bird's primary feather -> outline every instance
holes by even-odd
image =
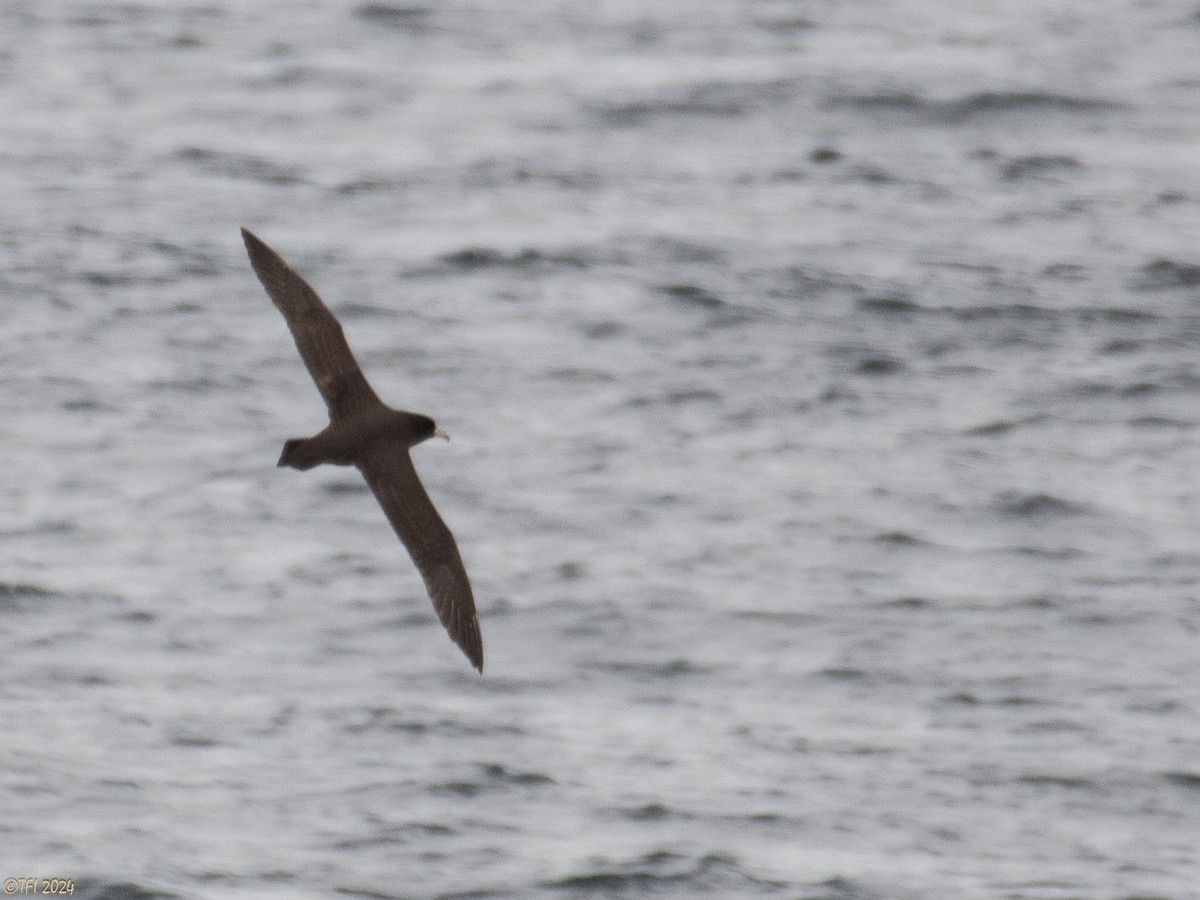
[[[356,463],[396,532],[408,550],[425,583],[437,614],[451,637],[461,648],[475,667],[482,672],[483,654],[481,634],[471,587],[454,538],[442,520],[421,484],[406,447],[382,444],[366,454]]]
[[[367,381],[347,343],[341,325],[317,294],[279,255],[248,230],[241,229],[252,266],[271,299],[284,316],[302,358],[327,405],[331,419],[340,418],[381,402]]]

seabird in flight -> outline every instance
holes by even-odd
[[[278,465],[306,470],[320,464],[353,465],[360,470],[422,576],[441,622],[475,668],[482,672],[483,662],[482,640],[473,595],[454,537],[442,520],[422,486],[409,454],[410,448],[432,436],[447,437],[428,416],[392,409],[380,400],[364,376],[347,343],[341,325],[312,288],[279,255],[244,227],[242,233],[252,266],[274,304],[284,316],[302,358],[327,405],[331,423],[314,437],[286,440]]]

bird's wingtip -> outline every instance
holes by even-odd
[[[482,652],[482,647],[470,649],[463,648],[471,665],[482,675],[483,673],[484,662]]]

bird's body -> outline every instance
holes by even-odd
[[[437,613],[448,632],[480,672],[483,664],[482,641],[471,588],[453,536],[438,514],[420,482],[408,452],[411,447],[440,432],[430,417],[387,407],[370,387],[350,350],[339,322],[307,283],[284,260],[245,228],[241,231],[254,270],[276,306],[282,311],[302,357],[329,409],[330,425],[313,437],[287,440],[277,465],[305,470],[320,464],[354,465],[360,470],[423,577]]]
[[[354,412],[331,422],[324,430],[309,438],[299,438],[286,441],[278,465],[306,470],[320,464],[355,465],[372,447],[382,444],[393,446],[404,452],[437,432],[431,420],[424,416],[394,410],[381,403]]]

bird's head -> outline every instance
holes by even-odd
[[[449,435],[445,432],[438,428],[434,420],[427,416],[419,414],[408,414],[409,423],[413,433],[410,446],[414,446],[432,437],[439,437],[449,441]]]

